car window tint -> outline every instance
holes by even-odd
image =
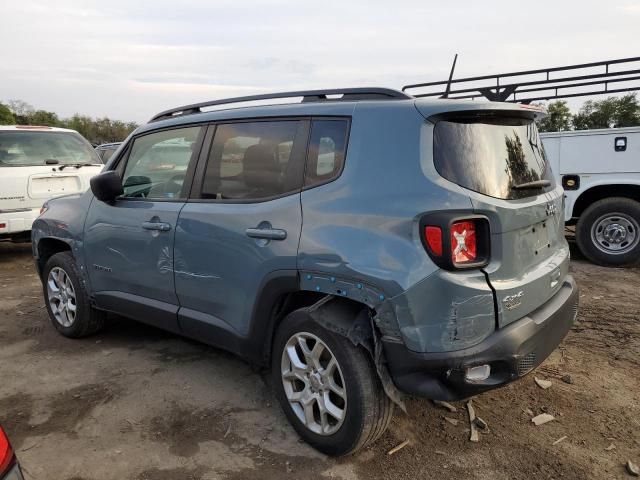
[[[536,196],[542,192],[554,190],[555,184],[535,122],[529,119],[494,116],[479,118],[460,118],[437,122],[434,131],[434,164],[439,174],[448,180],[468,189],[491,197],[510,200]],[[549,180],[549,185],[541,189],[519,189],[513,187],[540,180]]]
[[[348,120],[314,120],[312,124],[311,139],[309,144],[309,148],[305,178],[305,186],[308,187],[326,183],[336,178],[341,172],[344,160],[347,141],[348,125]]]
[[[123,179],[124,197],[163,199],[180,197],[181,190],[196,141],[201,131],[201,127],[189,127],[158,132],[146,135],[135,139],[124,172]]]
[[[306,140],[306,121],[263,121],[217,125],[216,131],[202,186],[201,198],[209,199],[232,200],[248,200],[263,199],[281,195],[299,190],[302,186],[303,158],[303,147]]]

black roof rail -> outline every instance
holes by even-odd
[[[183,115],[188,115],[202,112],[201,108],[213,106],[255,101],[284,98],[303,97],[302,103],[312,102],[333,101],[381,100],[412,99],[412,96],[397,90],[385,88],[346,88],[340,89],[295,91],[255,95],[215,100],[178,107],[161,112],[152,117],[150,121],[151,122]],[[329,95],[343,95],[339,98],[328,98]]]
[[[472,99],[480,97],[493,101],[528,103],[534,101],[634,91],[640,90],[640,57],[625,58],[565,66],[463,78],[413,84],[404,86],[401,91],[425,88],[430,91],[413,93],[413,97],[433,97],[457,99]],[[559,72],[560,74],[579,69],[594,69],[587,74],[562,76],[553,79]],[[631,82],[632,86],[626,85],[610,88],[610,84],[617,84],[621,82]],[[609,70],[613,64],[623,67],[614,71]],[[584,91],[567,90],[581,87],[589,87]],[[543,77],[534,81],[530,78],[537,75]],[[600,84],[599,88],[593,87]]]

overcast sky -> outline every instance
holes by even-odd
[[[446,79],[454,53],[459,53],[456,77],[579,63],[640,55],[640,0],[466,1],[299,1],[156,0],[147,2],[131,0],[79,0],[3,1],[0,12],[0,100],[21,99],[38,108],[54,111],[63,117],[76,113],[142,122],[163,109],[196,101],[281,90],[323,87],[382,86],[399,88],[406,83]]]

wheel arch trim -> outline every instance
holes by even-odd
[[[594,202],[605,198],[618,197],[630,198],[640,202],[640,180],[614,181],[603,179],[590,181],[581,176],[582,185],[586,187],[584,190],[580,190],[578,196],[566,195],[566,209],[571,212],[572,219],[578,217]],[[611,193],[606,192],[611,188]]]

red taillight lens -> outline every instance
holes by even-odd
[[[442,234],[442,228],[435,226],[425,226],[425,236],[426,242],[433,255],[442,256],[443,251]]]
[[[432,261],[438,266],[446,270],[457,270],[481,268],[489,263],[490,257],[490,227],[488,219],[484,216],[471,214],[463,216],[456,212],[432,212],[424,215],[420,222],[422,244]]]
[[[457,265],[476,262],[478,253],[477,248],[476,226],[474,221],[460,221],[452,224],[450,232],[451,238],[451,255],[453,264]]]
[[[7,472],[13,466],[15,461],[15,457],[14,452],[5,433],[0,426],[0,476]]]

